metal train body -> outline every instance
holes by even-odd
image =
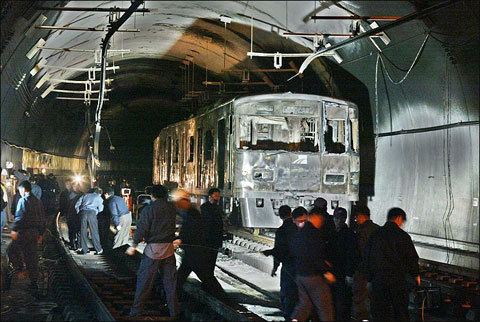
[[[223,192],[225,213],[238,214],[244,227],[263,228],[277,228],[281,223],[277,209],[282,205],[310,207],[317,196],[325,198],[333,208],[337,204],[349,210],[351,201],[358,200],[359,161],[358,140],[358,107],[353,103],[333,98],[313,95],[283,93],[252,96],[235,99],[198,116],[169,126],[161,130],[154,142],[153,176],[154,183],[180,187],[191,193],[193,202],[200,204],[206,200],[208,188],[219,187]]]

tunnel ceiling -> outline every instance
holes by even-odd
[[[372,54],[373,45],[367,40],[361,40],[338,51],[344,61],[339,65],[331,57],[314,60],[303,76],[287,81],[302,63],[304,58],[284,58],[282,69],[292,69],[285,72],[250,72],[249,84],[242,84],[242,70],[273,69],[273,58],[249,58],[251,25],[253,23],[253,50],[257,52],[304,53],[314,49],[311,39],[300,37],[287,39],[280,34],[285,31],[310,33],[314,32],[350,34],[351,20],[310,20],[311,15],[388,15],[403,16],[437,2],[433,1],[291,1],[277,2],[255,1],[145,1],[145,7],[151,12],[134,14],[120,29],[138,29],[138,32],[117,32],[111,44],[111,50],[128,50],[128,53],[112,52],[109,56],[109,66],[120,66],[119,70],[106,74],[112,80],[102,114],[102,123],[106,128],[102,137],[103,148],[100,157],[104,159],[135,157],[149,162],[152,139],[163,126],[198,112],[216,102],[240,95],[277,91],[302,92],[356,99],[357,87],[372,87],[360,68],[351,68],[357,60]],[[86,107],[82,101],[59,101],[58,97],[84,97],[80,94],[52,92],[44,99],[39,96],[57,79],[68,80],[87,80],[87,73],[71,70],[60,70],[55,67],[84,68],[95,66],[94,53],[73,50],[98,49],[104,32],[35,29],[35,25],[106,28],[109,13],[35,10],[35,6],[52,7],[128,7],[130,1],[38,1],[29,6],[12,1],[2,3],[2,38],[6,40],[2,48],[2,139],[16,144],[65,155],[71,154],[82,155],[86,154],[85,143],[88,136],[84,130],[89,116],[84,113],[95,110],[96,100]],[[392,48],[406,40],[424,33],[433,25],[440,30],[453,27],[442,23],[441,14],[433,14],[422,20],[416,20],[387,33],[392,40],[388,46],[381,44],[382,49]],[[41,50],[30,60],[25,55],[39,38],[46,39],[45,49]],[[54,89],[84,91],[84,84],[57,83]],[[33,77],[28,72],[43,58],[49,64]],[[34,87],[47,72],[51,79],[39,88]],[[221,91],[219,85],[204,86],[204,81],[225,83]],[[226,25],[219,19],[226,15],[233,20]],[[464,4],[447,10],[463,11]],[[331,44],[339,42],[342,38],[328,38]],[[110,140],[115,147],[115,152],[109,152]],[[48,18],[39,24],[39,14]]]

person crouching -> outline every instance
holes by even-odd
[[[130,229],[132,221],[132,216],[123,198],[115,195],[113,187],[109,187],[105,189],[104,195],[108,205],[113,223],[117,231],[115,235],[114,240],[113,249],[118,248],[124,245],[127,245],[129,241],[129,237]]]

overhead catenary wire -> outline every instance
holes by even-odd
[[[383,59],[383,55],[379,51],[378,56],[379,58],[383,68],[390,82],[396,85],[398,85],[404,82],[407,78],[417,63],[424,49],[428,39],[430,35],[428,34],[427,34],[418,51],[412,63],[408,69],[405,74],[401,79],[397,81],[393,80],[393,79],[390,74],[384,63]]]

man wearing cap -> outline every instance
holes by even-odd
[[[147,242],[137,274],[136,288],[134,302],[130,312],[130,317],[137,317],[141,315],[145,302],[149,296],[154,283],[157,271],[162,269],[162,284],[164,289],[170,316],[174,318],[178,316],[180,312],[177,298],[176,281],[177,283],[176,268],[176,262],[174,251],[176,209],[172,203],[168,202],[168,192],[162,185],[153,185],[151,192],[152,202],[142,210],[133,239],[133,245],[127,249],[126,253],[131,256],[135,254],[137,245],[142,241]]]
[[[372,284],[372,315],[374,321],[394,321],[409,322],[408,301],[409,283],[412,287],[415,283],[420,286],[420,281],[418,260],[419,258],[411,238],[402,228],[406,220],[406,212],[400,208],[392,208],[388,212],[385,225],[377,229],[370,237],[365,250],[364,259],[364,270]]]

